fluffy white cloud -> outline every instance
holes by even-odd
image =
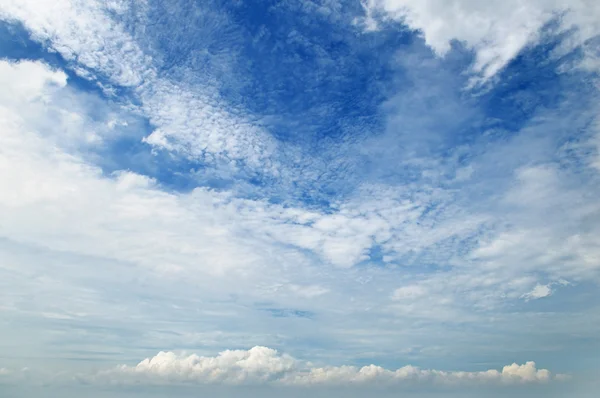
[[[473,70],[485,80],[493,76],[525,47],[538,39],[542,27],[554,18],[561,17],[561,29],[569,29],[576,26],[579,30],[575,39],[576,44],[582,44],[588,39],[600,33],[600,6],[597,2],[582,0],[542,0],[528,1],[512,0],[506,1],[448,0],[367,0],[363,2],[368,12],[368,26],[373,27],[374,21],[372,16],[376,10],[382,10],[390,17],[404,22],[413,29],[422,31],[426,42],[430,46],[440,55],[445,54],[450,48],[451,41],[456,40],[463,42],[477,54]]]
[[[195,355],[178,355],[172,352],[161,352],[154,357],[145,359],[135,366],[123,365],[115,369],[102,372],[96,376],[96,381],[161,383],[172,382],[223,383],[227,384],[268,383],[302,386],[333,385],[397,385],[419,383],[446,385],[457,385],[467,383],[505,383],[548,382],[554,378],[547,369],[537,369],[534,361],[519,365],[515,363],[503,367],[502,371],[492,370],[473,372],[422,369],[408,365],[395,370],[390,370],[374,365],[360,367],[350,366],[340,366],[318,367],[308,362],[301,361],[266,347],[257,346],[249,350],[227,350],[214,357],[203,357]]]
[[[48,99],[48,95],[52,90],[52,86],[59,88],[66,87],[67,77],[64,72],[51,70],[44,64],[37,62],[31,62],[11,63],[5,62],[0,62],[0,85],[4,88],[0,94],[0,101],[3,103],[13,103],[20,104],[36,101],[43,101]]]
[[[154,357],[145,359],[133,368],[122,366],[119,371],[126,372],[133,372],[137,374],[147,374],[165,377],[174,377],[183,379],[202,380],[213,382],[228,382],[232,383],[253,382],[263,382],[275,378],[279,375],[292,370],[297,362],[287,355],[278,355],[277,351],[264,347],[257,346],[247,351],[241,350],[227,350],[214,357],[200,357],[196,355],[184,356],[178,356],[171,352],[161,352]]]

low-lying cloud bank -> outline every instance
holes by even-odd
[[[178,355],[172,352],[160,352],[154,357],[145,359],[135,366],[124,365],[98,374],[95,379],[117,383],[126,383],[130,382],[159,384],[172,383],[227,384],[235,385],[244,384],[268,384],[296,386],[375,385],[407,385],[423,383],[436,385],[501,384],[544,383],[554,380],[564,380],[566,375],[554,375],[546,369],[537,369],[535,362],[528,362],[522,365],[514,363],[503,367],[501,371],[493,369],[479,372],[447,371],[424,369],[408,365],[395,370],[390,370],[374,365],[361,367],[349,366],[340,366],[318,367],[308,362],[299,360],[266,347],[257,346],[247,350],[226,350],[213,357],[204,357],[196,355]]]

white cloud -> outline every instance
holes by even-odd
[[[596,275],[600,261],[597,239],[597,203],[584,198],[581,188],[561,186],[565,176],[557,176],[554,168],[530,167],[519,170],[502,208],[472,206],[437,186],[367,187],[329,214],[235,198],[228,194],[198,188],[189,194],[165,193],[148,177],[123,170],[107,177],[68,144],[74,141],[94,143],[104,133],[100,125],[114,129],[113,116],[96,125],[86,117],[86,107],[65,106],[57,98],[66,93],[65,74],[38,63],[2,64],[4,96],[1,105],[0,169],[14,171],[0,176],[0,235],[20,244],[136,266],[136,282],[156,273],[164,279],[148,294],[158,294],[164,289],[211,307],[211,299],[243,296],[236,311],[248,314],[248,334],[235,338],[260,340],[257,330],[271,330],[271,325],[257,327],[249,303],[263,296],[255,291],[261,284],[285,286],[267,297],[276,303],[339,314],[359,314],[344,325],[363,326],[372,318],[367,335],[355,345],[390,349],[372,338],[400,320],[409,323],[411,317],[460,322],[481,321],[481,316],[469,310],[473,307],[490,309],[529,293],[538,282],[538,273],[549,272],[555,277],[584,278]],[[210,89],[179,85],[156,77],[151,62],[95,2],[13,2],[0,4],[1,15],[22,20],[39,40],[48,40],[62,55],[78,54],[78,62],[100,74],[107,74],[113,83],[137,87],[144,111],[158,128],[146,140],[156,147],[171,149],[192,157],[207,153],[207,159],[219,158],[235,171],[239,160],[277,175],[279,165],[272,158],[276,143],[239,113],[231,112]],[[462,17],[440,18],[440,33],[428,17],[415,17],[414,27],[423,23],[427,41],[442,54],[450,37],[465,40],[478,51],[479,72],[490,76],[518,50],[539,21],[534,19],[516,27],[514,40],[502,33],[512,26],[496,26],[484,3],[464,12],[464,18],[481,18],[485,29],[469,32],[453,31]],[[14,301],[1,300],[8,307],[56,318],[77,319],[83,311],[100,312],[98,291],[79,292],[66,274],[39,277],[42,265],[5,260],[1,265],[38,288],[52,290],[55,299],[41,299],[33,306],[24,305],[14,291]],[[362,371],[354,368],[324,368],[313,375],[295,374],[301,382],[342,378],[396,377],[375,366]],[[392,271],[352,270],[352,266],[368,258],[370,248],[378,245],[388,262],[412,266],[404,269],[406,281],[397,282]],[[418,267],[428,264],[445,264],[455,268],[429,274]],[[87,299],[86,303],[61,299],[67,290]],[[499,24],[511,19],[513,9],[503,8]],[[117,314],[137,315],[135,309],[124,310],[111,303]],[[461,178],[477,179],[477,170],[467,169]],[[284,329],[287,338],[309,332]],[[58,123],[48,117],[48,109],[61,115]],[[475,236],[478,241],[471,246],[462,243]],[[93,272],[78,266],[74,273]],[[194,301],[186,310],[198,311]],[[373,274],[377,282],[364,284]],[[398,299],[390,309],[390,297]],[[419,13],[430,12],[415,5]],[[261,373],[250,373],[260,379]]]
[[[65,131],[83,134],[91,128],[108,125],[115,115],[92,122],[86,116],[86,101],[75,91],[70,94],[79,108],[67,104],[80,118],[56,118],[48,116],[49,109],[59,111],[68,86],[61,88],[40,84],[37,95],[20,94],[18,81],[27,78],[26,67],[3,62],[2,67],[25,73],[16,75],[6,87],[15,99],[0,103],[0,118],[3,128],[0,137],[0,167],[12,172],[0,175],[0,235],[2,244],[0,270],[3,274],[2,304],[12,315],[46,319],[108,323],[153,319],[158,315],[136,299],[125,307],[112,301],[112,287],[121,284],[122,275],[127,274],[133,290],[141,283],[156,283],[137,293],[161,296],[167,292],[170,301],[180,296],[184,310],[173,311],[165,298],[157,299],[165,317],[189,316],[197,311],[197,300],[203,300],[203,317],[219,317],[225,320],[236,317],[247,319],[244,331],[233,333],[236,339],[261,343],[273,329],[267,321],[257,320],[253,302],[269,300],[271,307],[287,310],[328,311],[334,305],[349,313],[343,285],[356,283],[355,276],[338,271],[327,264],[332,257],[326,242],[330,240],[366,250],[385,223],[379,219],[370,226],[369,219],[349,210],[338,217],[304,210],[271,205],[261,201],[235,199],[228,194],[201,189],[182,194],[163,192],[151,178],[124,170],[108,175],[85,161],[85,154],[68,144],[80,137],[62,141],[61,136]],[[352,266],[355,257],[338,253],[332,266]],[[287,287],[264,296],[258,286],[282,284]],[[288,335],[314,332],[296,329],[279,331]],[[48,73],[51,82],[55,73],[43,64],[35,64]],[[234,295],[243,307],[239,308],[230,303]],[[390,216],[402,213],[390,204]],[[44,103],[26,99],[44,97],[49,100]],[[135,294],[125,289],[119,293],[128,297]],[[206,326],[209,333],[223,325]],[[22,299],[25,291],[33,292],[29,299]],[[178,341],[189,341],[183,332]]]
[[[538,283],[534,286],[532,290],[522,295],[521,298],[523,298],[527,301],[530,300],[534,300],[550,296],[555,292],[552,287],[557,285],[564,286],[568,286],[573,284],[563,279],[558,280],[544,285]]]
[[[108,17],[105,11],[118,11],[120,7],[112,7],[104,2],[95,0],[83,2],[67,0],[60,0],[51,2],[31,0],[7,0],[0,3],[0,18],[24,23],[26,27],[32,31],[34,39],[48,44],[67,59],[72,60],[76,59],[82,66],[109,76],[114,83],[126,86],[137,86],[149,75],[155,73],[148,66],[148,60],[130,36],[117,24]],[[119,4],[124,7],[125,2],[110,2],[114,5]]]
[[[257,346],[249,350],[227,350],[214,357],[203,357],[195,355],[178,355],[172,352],[161,352],[154,357],[145,359],[135,366],[123,365],[115,369],[102,372],[95,377],[96,381],[157,383],[182,382],[240,384],[270,383],[295,386],[342,385],[409,385],[419,383],[427,384],[454,385],[492,383],[523,383],[548,382],[554,378],[547,369],[537,369],[534,361],[519,365],[515,363],[503,367],[502,371],[493,370],[469,372],[461,371],[446,371],[423,369],[408,365],[394,370],[390,370],[374,365],[361,367],[349,366],[340,366],[318,367],[308,362],[301,361],[266,347]]]
[[[513,365],[504,366],[502,370],[502,375],[511,378],[524,381],[545,381],[549,380],[551,375],[549,371],[544,369],[537,370],[534,362],[528,362],[523,365],[519,365],[515,363],[511,364]]]
[[[547,297],[551,295],[552,294],[552,290],[550,286],[551,285],[543,285],[537,284],[531,291],[523,295],[522,297],[528,300],[531,299],[537,299]]]
[[[427,294],[427,290],[420,286],[415,285],[413,286],[407,286],[396,289],[393,294],[392,298],[395,300],[410,300],[421,297]]]
[[[228,194],[199,189],[186,194],[164,193],[150,178],[124,170],[107,177],[83,159],[79,153],[66,148],[55,136],[67,130],[86,132],[91,125],[85,115],[85,106],[80,109],[82,117],[47,121],[45,107],[61,107],[56,101],[67,88],[39,83],[37,93],[28,88],[18,92],[19,84],[5,84],[13,98],[23,98],[18,108],[10,101],[0,103],[3,123],[0,152],[0,166],[14,171],[0,177],[0,235],[22,244],[134,265],[144,273],[157,274],[203,288],[202,297],[241,295],[245,302],[272,299],[281,307],[363,314],[376,311],[382,319],[372,324],[373,333],[386,328],[385,322],[398,316],[436,320],[478,320],[467,309],[473,306],[490,309],[529,293],[538,281],[535,276],[523,281],[523,272],[553,271],[559,279],[593,274],[595,266],[593,229],[587,234],[564,228],[563,222],[594,213],[566,213],[554,220],[545,216],[555,203],[542,208],[543,217],[531,220],[532,208],[548,197],[559,199],[561,189],[551,185],[558,180],[547,169],[521,170],[514,189],[506,193],[509,205],[525,203],[524,214],[511,212],[521,224],[512,220],[517,229],[489,236],[464,258],[455,253],[463,237],[471,235],[488,217],[473,216],[444,203],[445,197],[420,196],[378,187],[361,192],[355,200],[340,204],[336,213],[329,214],[271,205],[261,201],[235,199]],[[408,267],[403,282],[389,277],[394,271],[384,272],[374,283],[362,284],[371,271],[349,270],[377,243],[390,261],[405,261],[407,265],[441,257],[458,267],[450,272],[422,273]],[[57,287],[28,312],[78,319],[85,307],[80,303],[97,300],[95,293],[81,292],[86,301],[57,302],[61,290],[72,288],[56,274],[48,285]],[[15,73],[11,82],[19,82],[30,66],[2,63],[3,68]],[[60,72],[35,64],[50,83],[62,76]],[[7,259],[4,268],[36,270],[39,266],[25,266]],[[422,215],[432,204],[443,203],[427,217]],[[283,286],[265,293],[259,286]],[[346,307],[351,297],[358,303],[356,309]],[[37,108],[24,111],[24,104],[34,102]],[[543,228],[536,224],[539,220],[553,225]],[[46,103],[39,104],[33,98],[47,97]],[[542,197],[530,196],[544,189]],[[568,258],[567,268],[559,260]],[[381,293],[369,289],[376,284]],[[24,308],[14,301],[14,308]]]
[[[64,72],[51,70],[45,65],[39,62],[24,62],[16,63],[0,62],[0,85],[4,88],[0,94],[0,102],[5,103],[11,102],[18,105],[29,102],[49,100],[45,94],[52,91],[52,86],[59,88],[66,87],[67,77]]]
[[[231,114],[209,88],[183,87],[155,76],[151,60],[141,52],[131,37],[104,13],[104,4],[92,2],[80,3],[64,1],[42,7],[32,1],[6,3],[2,7],[4,17],[23,21],[40,38],[48,40],[62,53],[68,55],[70,48],[79,55],[78,61],[91,68],[113,77],[118,84],[138,85],[144,78],[146,83],[140,86],[138,91],[143,102],[142,108],[158,128],[145,140],[158,147],[175,150],[187,156],[207,156],[207,161],[224,162],[232,170],[237,170],[239,161],[277,176],[280,167],[272,155],[276,152],[276,142],[265,133],[241,117]],[[385,245],[387,261],[409,253],[420,252],[453,237],[467,237],[477,232],[488,217],[475,214],[450,217],[443,223],[416,224],[416,220],[429,204],[419,201],[408,202],[402,197],[392,203],[383,202],[381,197],[372,195],[372,203],[349,203],[342,206],[341,211],[334,215],[313,214],[309,212],[269,207],[266,214],[270,222],[264,224],[264,219],[247,219],[243,222],[248,228],[252,224],[258,232],[268,234],[270,239],[316,252],[325,261],[340,267],[350,267],[368,258],[369,249],[376,244]],[[472,14],[483,20],[484,30],[464,34],[468,40],[478,41],[487,25],[493,25],[489,19],[494,7],[457,2],[456,9],[468,16]],[[442,33],[433,35],[432,46],[443,52],[447,42],[446,31],[451,33],[455,22],[467,30],[461,15],[455,16],[450,15],[451,20],[442,24]],[[378,5],[390,10],[415,7],[415,14],[442,12],[443,8],[404,3],[384,2]],[[289,225],[298,213],[307,213],[314,222],[310,225]],[[236,205],[253,213],[264,205],[238,201]],[[122,76],[134,76],[123,70],[142,71],[145,77],[120,80]],[[515,7],[503,6],[500,15],[511,15]],[[460,212],[460,209],[447,207],[442,213]],[[371,207],[367,217],[359,212],[363,207]],[[90,142],[97,140],[98,135],[91,133],[86,140]],[[105,41],[116,45],[108,47],[98,44]],[[115,9],[121,13],[125,3]],[[493,30],[493,35],[505,37]],[[229,199],[220,198],[225,204]]]
[[[58,92],[46,83],[64,80],[64,73],[52,71],[42,64],[32,63],[10,64],[2,60],[0,64],[11,78],[3,88],[12,96],[0,103],[0,116],[3,122],[3,133],[1,137],[0,164],[13,173],[4,173],[1,179],[0,211],[4,220],[0,233],[11,239],[63,250],[129,261],[156,269],[201,268],[210,273],[219,273],[228,268],[243,268],[263,257],[257,253],[255,246],[242,237],[233,238],[244,230],[243,224],[275,217],[282,210],[277,207],[271,209],[262,202],[232,202],[228,195],[214,193],[208,190],[198,189],[187,195],[170,194],[158,190],[147,177],[124,171],[116,173],[114,179],[103,177],[100,169],[86,163],[78,154],[65,147],[72,140],[64,141],[59,137],[67,131],[80,134],[76,140],[96,126],[84,116],[55,119],[47,113],[63,109],[54,104],[65,92]],[[37,98],[45,96],[50,103],[38,103]],[[236,214],[238,207],[249,205],[240,215]],[[156,250],[154,255],[144,250],[153,246]],[[24,84],[30,77],[32,84]],[[260,217],[261,212],[266,214],[267,218]]]
[[[254,287],[259,282],[281,281],[286,266],[293,269],[284,276],[293,280],[312,269],[305,256],[292,248],[282,246],[258,233],[248,233],[254,223],[269,222],[281,209],[271,208],[260,202],[238,202],[225,195],[202,189],[180,195],[162,192],[151,178],[123,170],[106,177],[100,169],[85,162],[80,152],[70,146],[71,140],[61,140],[65,131],[79,132],[75,140],[91,128],[106,126],[106,120],[91,121],[86,116],[86,97],[75,93],[68,94],[69,87],[56,87],[51,84],[65,75],[39,63],[10,64],[2,60],[0,67],[11,79],[4,82],[3,91],[10,93],[10,98],[0,97],[0,167],[11,172],[0,174],[0,244],[3,310],[35,318],[93,322],[108,318],[112,324],[141,309],[136,303],[126,309],[104,298],[105,292],[120,282],[120,274],[129,273],[134,286],[140,280],[155,280],[159,274],[162,281],[160,288],[147,293],[153,295],[165,289],[172,291],[171,282],[187,286],[170,295],[171,300],[180,295],[186,300],[228,300],[230,294],[242,294],[244,302],[250,303],[259,296]],[[296,283],[297,287],[290,290],[290,297],[316,297],[326,292],[312,283]],[[56,118],[66,94],[76,96],[72,110],[82,111],[80,118]],[[217,304],[205,305],[206,311],[223,311]],[[12,250],[28,246],[28,255],[20,255]],[[254,339],[257,328],[246,333],[243,340]],[[37,82],[33,88],[22,84],[27,78]],[[112,273],[104,274],[107,264],[112,264]],[[30,299],[22,299],[25,291],[31,292]],[[193,292],[180,293],[194,285]],[[289,297],[290,305],[301,305]],[[48,254],[37,258],[40,249]],[[250,207],[245,211],[237,212],[243,206]],[[119,294],[130,295],[127,288]],[[67,256],[59,261],[56,256]]]
[[[481,305],[488,309],[528,293],[537,284],[536,272],[553,272],[556,278],[581,278],[595,274],[598,263],[593,223],[587,232],[580,230],[579,223],[593,219],[598,209],[593,201],[569,208],[580,191],[563,188],[554,168],[542,167],[520,169],[514,187],[506,192],[503,206],[512,206],[509,210],[491,208],[489,214],[468,212],[444,190],[423,188],[417,193],[408,188],[367,187],[329,214],[234,198],[229,194],[200,189],[184,194],[164,192],[150,178],[124,170],[105,177],[99,169],[86,162],[82,154],[68,145],[89,131],[108,127],[115,114],[93,124],[86,116],[86,105],[75,92],[72,103],[84,103],[74,111],[70,101],[68,109],[78,117],[48,118],[48,109],[60,110],[65,107],[58,101],[69,88],[54,84],[65,76],[42,65],[12,64],[4,62],[0,66],[12,76],[4,85],[11,98],[0,101],[3,124],[0,152],[0,165],[14,171],[0,177],[0,235],[20,243],[135,265],[147,271],[196,283],[219,296],[240,292],[249,300],[264,296],[257,286],[270,285],[287,286],[274,291],[278,300],[287,307],[306,306],[316,309],[344,307],[350,295],[367,308],[380,307],[385,313],[391,297],[398,299],[386,317],[400,314],[433,319],[459,319],[456,315],[471,317],[464,308]],[[416,267],[406,269],[406,280],[399,282],[385,276],[378,278],[383,294],[346,285],[371,279],[370,270],[348,270],[366,257],[373,246],[378,244],[387,261]],[[477,234],[484,224],[498,219],[500,213],[512,225],[511,229],[492,230],[468,251],[460,252],[463,240]],[[423,262],[448,262],[456,268],[447,272],[421,273],[418,268]],[[18,88],[32,69],[41,77],[35,88]],[[53,308],[40,308],[40,313],[61,314]],[[208,278],[230,277],[228,281],[209,282]],[[561,214],[551,211],[558,206],[569,209]],[[73,131],[68,139],[59,139],[65,131]],[[300,302],[291,298],[320,298]],[[524,281],[523,272],[533,276]]]
[[[293,369],[296,361],[291,357],[284,355],[279,355],[275,350],[264,347],[257,346],[247,351],[241,350],[227,350],[214,357],[200,357],[195,355],[185,356],[178,356],[171,352],[161,352],[153,358],[146,359],[133,368],[122,366],[119,371],[141,374],[171,377],[194,380],[204,380],[210,382],[235,383],[252,382],[265,382]]]
[[[61,0],[54,2],[40,2],[35,0],[11,1],[0,3],[0,19],[22,22],[33,33],[32,38],[48,45],[68,60],[76,60],[78,66],[74,69],[85,67],[84,77],[93,81],[103,76],[112,84],[134,88],[141,102],[141,109],[156,128],[144,141],[158,148],[177,152],[183,156],[201,159],[206,162],[239,172],[240,160],[247,167],[274,175],[278,175],[278,166],[273,157],[276,141],[262,129],[251,124],[239,110],[230,110],[217,93],[217,89],[206,82],[190,82],[183,88],[181,84],[159,77],[152,57],[144,53],[137,42],[119,22],[109,16],[109,12],[123,13],[128,10],[128,2],[79,1]],[[144,18],[145,6],[143,2],[135,4],[138,17]],[[101,82],[97,81],[98,85],[109,91]]]
[[[497,269],[513,269],[518,266],[519,271],[528,270],[542,270],[557,278],[595,278],[600,265],[600,247],[593,237],[599,232],[596,227],[600,214],[600,207],[589,195],[589,187],[573,185],[567,172],[559,170],[553,165],[525,167],[516,171],[514,185],[504,194],[503,201],[497,212],[505,212],[504,218],[512,225],[510,229],[500,231],[489,240],[483,240],[478,247],[473,250],[470,256],[489,267]]]
[[[275,140],[262,129],[253,125],[242,116],[237,116],[229,112],[210,87],[182,87],[166,80],[155,80],[148,89],[142,92],[143,108],[152,124],[159,127],[143,140],[156,147],[174,151],[191,158],[203,157],[208,162],[224,162],[235,171],[239,169],[236,162],[241,161],[253,168],[259,168],[268,173],[278,175],[278,165],[272,159],[277,144]]]
[[[477,54],[473,70],[485,80],[493,76],[520,52],[526,46],[536,42],[543,26],[554,18],[561,16],[562,29],[579,28],[575,43],[580,45],[590,38],[600,34],[600,5],[596,2],[581,0],[542,0],[528,1],[512,0],[506,1],[448,0],[367,0],[363,2],[368,12],[369,26],[373,25],[372,17],[374,10],[382,10],[391,18],[403,21],[413,29],[422,31],[425,41],[436,53],[443,55],[449,51],[452,39],[463,42]]]

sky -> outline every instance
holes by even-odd
[[[306,397],[593,397],[600,384],[600,3],[590,0],[201,0],[0,0],[0,394],[4,397]]]

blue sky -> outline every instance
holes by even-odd
[[[600,6],[590,1],[348,0],[244,1],[0,0],[0,311],[0,391],[7,396],[80,396],[194,396],[201,393],[240,396],[347,396],[349,383],[357,396],[403,394],[407,396],[592,396],[599,371],[600,331],[600,129],[598,125]]]

